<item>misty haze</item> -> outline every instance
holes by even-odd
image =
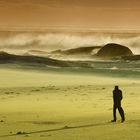
[[[73,33],[65,32],[20,32],[12,31],[10,32],[1,32],[0,35],[0,47],[1,51],[6,51],[10,53],[18,53],[27,52],[31,50],[37,50],[51,52],[49,51],[60,50],[70,49],[72,48],[96,46],[101,46],[105,45],[109,43],[115,43],[119,44],[124,45],[131,49],[134,54],[139,54],[140,52],[139,43],[140,45],[140,34],[138,33],[113,33],[109,32],[105,33],[91,32],[77,32]]]

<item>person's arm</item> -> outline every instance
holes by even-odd
[[[120,89],[120,100],[124,99],[123,98],[122,91]]]
[[[115,103],[115,94],[113,90],[113,100]]]

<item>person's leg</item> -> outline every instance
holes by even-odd
[[[115,122],[117,118],[116,117],[116,109],[117,109],[115,105],[113,107],[113,116],[114,120],[113,121]]]
[[[126,121],[125,120],[124,111],[122,107],[120,105],[118,108],[121,118],[122,118],[122,122]]]

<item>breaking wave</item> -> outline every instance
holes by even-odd
[[[0,49],[4,51],[19,53],[20,52],[26,52],[29,50],[36,50],[47,51],[51,51],[59,49],[63,49],[61,50],[67,49],[80,47],[93,46],[102,46],[108,43],[117,43],[123,45],[124,45],[130,48],[134,54],[140,54],[140,34],[132,33],[85,33],[87,32],[81,33],[65,33],[53,32],[55,33],[49,32],[23,32],[4,32],[6,33],[0,32]]]

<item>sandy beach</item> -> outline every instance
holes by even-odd
[[[121,78],[117,77],[101,76],[93,74],[70,73],[66,73],[38,71],[1,68],[0,71],[0,137],[1,140],[47,140],[94,140],[107,140],[111,139],[118,140],[122,139],[125,140],[136,140],[140,139],[139,130],[140,132],[140,113],[139,109],[140,103],[140,97],[139,93],[140,89],[140,81],[137,79]],[[119,85],[123,92],[123,98],[122,105],[125,111],[126,119],[125,123],[120,123],[120,117],[118,113],[117,114],[118,119],[116,123],[110,123],[110,120],[112,120],[112,108],[113,104],[112,97],[112,91],[115,85]]]

